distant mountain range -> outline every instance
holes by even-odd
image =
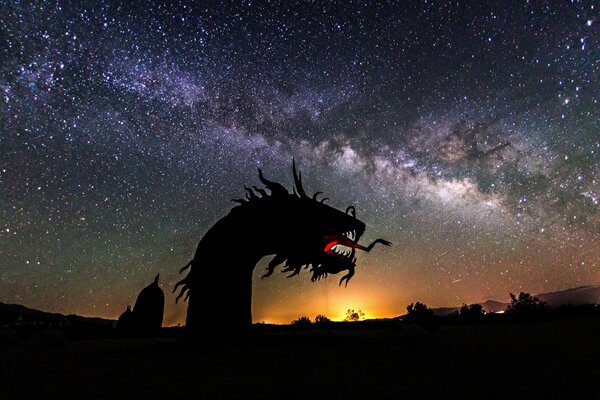
[[[543,293],[534,295],[541,301],[545,302],[551,306],[556,307],[567,304],[576,305],[600,303],[600,285],[587,285],[554,292]],[[489,300],[480,304],[487,313],[494,312],[504,311],[510,303],[493,300]],[[459,309],[459,307],[445,307],[433,309],[435,315],[443,316],[451,314]],[[515,295],[519,295],[516,291]]]
[[[543,293],[535,296],[540,300],[545,302],[552,306],[558,306],[566,304],[578,305],[583,304],[600,303],[600,285],[587,285],[555,292]]]
[[[75,315],[65,315],[57,313],[51,313],[29,308],[21,305],[0,303],[0,326],[13,325],[23,325],[41,323],[55,325],[57,326],[67,324],[82,326],[96,327],[105,326],[115,321],[106,319],[94,317],[86,317]]]

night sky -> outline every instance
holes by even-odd
[[[539,293],[600,282],[600,110],[600,3],[566,1],[408,1],[379,3],[270,2],[248,1],[235,5],[138,4],[134,2],[98,1],[76,6],[72,1],[0,2],[0,300],[50,311],[116,318],[158,272],[166,296],[165,324],[182,323],[186,309],[170,292],[204,233],[244,195],[244,185],[259,185],[257,167],[292,190],[292,157],[302,171],[307,192],[323,191],[335,208],[356,207],[358,217],[368,225],[362,243],[381,237],[392,241],[393,247],[377,247],[369,254],[359,253],[356,274],[346,289],[338,286],[339,274],[312,284],[308,270],[289,280],[277,270],[271,278],[260,280],[268,257],[255,270],[253,320],[284,323],[303,315],[342,318],[348,308],[361,309],[368,317],[400,316],[410,302],[421,301],[432,307],[461,305],[490,299],[507,300],[509,291]]]

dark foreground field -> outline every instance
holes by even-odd
[[[265,333],[246,341],[205,343],[194,347],[171,339],[126,339],[75,341],[62,348],[51,348],[25,343],[0,347],[0,399],[266,399],[411,399],[415,398],[508,399],[554,398],[585,399],[600,399],[600,318],[580,318],[539,322],[461,326],[445,326],[430,334],[392,329],[314,331],[291,333]]]

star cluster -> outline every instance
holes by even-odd
[[[305,273],[289,281],[280,275],[266,280],[255,278],[254,319],[283,323],[304,314],[340,317],[347,308],[362,309],[370,316],[399,316],[407,303],[419,300],[431,306],[449,306],[495,298],[506,299],[509,291],[540,292],[599,282],[600,131],[600,65],[599,6],[591,1],[507,2],[425,1],[417,2],[242,2],[238,4],[166,2],[141,7],[134,2],[101,1],[77,5],[67,1],[3,2],[0,8],[0,300],[54,311],[116,317],[158,271],[167,294],[179,278],[177,271],[192,257],[197,242],[211,225],[228,212],[246,184],[258,184],[257,166],[271,178],[291,186],[291,159],[298,161],[310,191],[322,190],[339,209],[352,203],[368,226],[365,241],[383,236],[395,245],[360,257],[356,276],[347,289],[337,287],[337,278],[312,284]],[[181,322],[186,309],[168,295],[166,323]]]

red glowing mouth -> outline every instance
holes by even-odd
[[[327,254],[339,257],[341,259],[345,259],[350,260],[354,252],[354,251],[345,250],[343,247],[337,248],[338,244],[342,244],[337,240],[332,240],[325,246],[324,250]],[[355,266],[357,260],[355,256],[351,261],[351,265]],[[342,245],[347,248],[351,246]]]
[[[367,248],[357,243],[342,235],[343,236],[329,237],[325,237],[328,242],[324,248],[324,252],[329,252],[335,246],[339,244],[353,249],[357,249],[365,251],[369,251]]]
[[[337,246],[340,245],[346,248],[364,250],[362,251],[370,252],[377,243],[388,246],[392,244],[388,241],[380,238],[373,241],[366,247],[352,241],[358,239],[353,230],[343,235],[337,235],[335,236],[329,235],[325,237],[326,246],[324,248],[324,252],[331,254],[335,253],[343,258],[348,257],[355,251],[352,250],[351,252],[345,249],[338,248]]]
[[[348,262],[352,265],[356,265],[356,259],[354,256],[354,249],[367,249],[353,241],[357,239],[357,234],[353,231],[349,231],[342,235],[326,235],[325,240],[326,244],[323,251],[329,255],[337,257]]]
[[[325,252],[331,252],[329,251],[333,248],[332,247],[338,244],[338,241],[334,241],[336,240],[330,242],[325,246],[324,251]]]

